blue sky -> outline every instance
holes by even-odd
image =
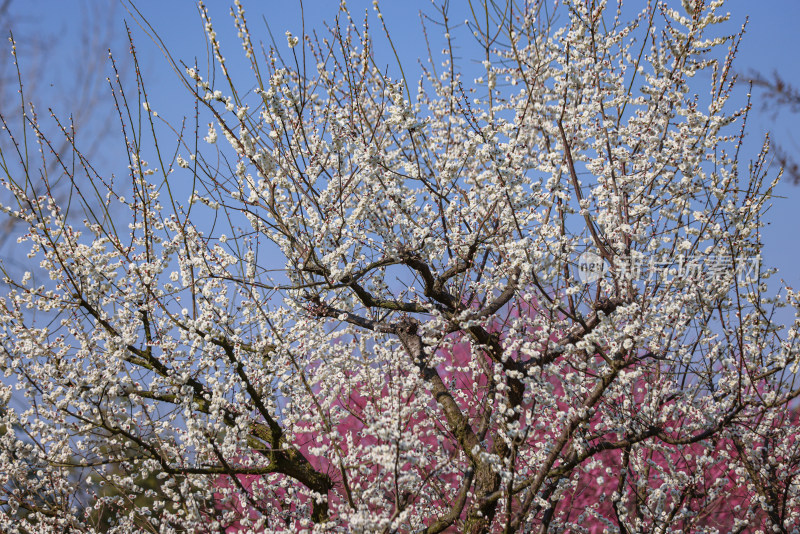
[[[72,86],[91,56],[100,61],[107,55],[100,38],[79,44],[87,26],[98,23],[114,37],[112,45],[118,58],[126,57],[123,18],[131,24],[153,109],[170,112],[172,121],[178,120],[177,114],[191,114],[191,102],[156,46],[120,4],[115,14],[107,10],[110,4],[90,1],[32,0],[18,3],[18,35],[37,35],[29,45],[36,44],[36,39],[61,39],[56,55],[36,70],[35,76],[45,87],[51,77],[53,97],[65,111],[78,97],[59,90],[62,85]],[[755,69],[768,74],[777,69],[786,79],[800,83],[800,33],[795,29],[800,16],[800,1],[794,0],[729,0],[727,7],[732,19],[728,27],[732,33],[749,17],[747,33],[738,55],[738,71]],[[139,0],[137,6],[163,40],[175,59],[191,63],[197,58],[202,64],[206,54],[203,27],[192,0]],[[795,287],[800,287],[800,231],[800,211],[795,205],[800,196],[800,187],[782,183],[777,192],[786,199],[776,199],[768,217],[771,223],[765,232],[766,249],[764,263],[780,268],[780,277]],[[406,64],[414,65],[417,57],[425,54],[419,22],[419,10],[431,11],[431,4],[426,0],[384,1],[381,8],[396,44]],[[268,41],[262,17],[268,20],[276,40],[284,45],[286,29],[300,34],[299,0],[245,1],[249,23],[256,35]],[[766,131],[771,130],[785,148],[800,151],[800,128],[795,125],[797,117],[785,113],[776,117],[760,112],[757,104],[749,122],[749,153],[754,155]],[[241,55],[228,12],[230,1],[208,0],[212,16],[229,60],[235,63]],[[330,20],[336,15],[338,2],[334,0],[305,0],[306,27],[321,27],[322,20]],[[371,1],[353,0],[347,3],[355,15],[369,9],[374,31],[378,29],[371,8]],[[644,6],[644,0],[633,0],[626,4],[635,9]],[[107,156],[122,148],[118,142],[108,148]],[[739,92],[739,99],[746,93],[744,88]],[[104,12],[95,11],[101,4]]]

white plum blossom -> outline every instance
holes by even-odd
[[[69,136],[79,166],[52,159],[32,113],[7,126],[3,157],[26,157],[27,175],[3,174],[0,181],[15,199],[1,211],[23,223],[18,276],[8,262],[0,305],[0,531],[16,533],[97,532],[644,532],[797,531],[800,527],[798,384],[800,309],[797,291],[767,295],[761,228],[780,174],[770,169],[769,144],[752,151],[741,129],[748,110],[733,107],[734,59],[740,37],[719,0],[618,4],[580,0],[504,2],[442,8],[436,21],[448,46],[421,69],[421,79],[377,52],[398,48],[382,18],[359,22],[342,1],[340,17],[325,30],[286,35],[291,55],[253,40],[241,1],[230,11],[248,69],[227,64],[206,5],[199,5],[214,68],[186,67],[187,98],[201,110],[195,124],[209,124],[204,140],[126,125],[127,179],[98,174]],[[51,194],[51,180],[76,179],[89,172],[94,192],[78,186],[69,204]],[[84,208],[82,223],[66,213]]]
[[[205,141],[210,144],[215,144],[217,140],[217,133],[215,128],[214,123],[209,123],[207,136],[205,137]]]

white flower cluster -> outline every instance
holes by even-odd
[[[579,280],[573,263],[587,248],[616,270],[645,258],[723,258],[732,271],[763,252],[759,231],[776,182],[769,179],[767,149],[756,155],[749,175],[739,169],[741,110],[730,110],[733,50],[719,34],[721,2],[686,1],[680,13],[656,1],[629,22],[602,2],[566,1],[545,21],[533,0],[489,30],[487,12],[467,21],[478,40],[458,52],[478,59],[480,78],[466,82],[447,49],[442,66],[427,65],[420,84],[390,77],[375,57],[370,30],[343,16],[326,39],[285,34],[290,48],[302,43],[309,65],[282,61],[279,51],[255,52],[241,3],[231,11],[251,72],[229,71],[206,6],[200,7],[210,46],[230,90],[215,90],[195,66],[186,70],[194,100],[203,109],[208,147],[179,139],[175,176],[146,165],[164,158],[166,139],[129,140],[131,181],[122,186],[97,175],[91,185],[107,194],[95,206],[76,188],[87,215],[82,227],[48,188],[5,175],[1,182],[16,201],[2,210],[27,224],[19,244],[30,248],[23,275],[4,270],[8,282],[0,299],[0,365],[6,380],[0,394],[0,528],[9,532],[96,532],[100,524],[115,532],[350,532],[713,531],[753,525],[774,531],[800,530],[796,399],[800,310],[797,292],[768,298],[763,287],[771,272],[758,264],[741,277],[693,269],[690,275],[633,276]],[[783,307],[796,314],[786,329],[772,317]]]

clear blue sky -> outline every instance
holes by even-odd
[[[124,58],[126,53],[123,19],[134,20],[119,6],[115,15],[109,16],[109,2],[61,0],[15,0],[22,27],[16,34],[37,35],[42,39],[63,38],[63,43],[55,57],[36,74],[46,83],[51,76],[57,88],[64,76],[80,76],[88,55],[105,56],[100,41],[71,46],[70,42],[80,38],[81,29],[98,22],[115,36],[114,48],[118,57]],[[778,69],[786,79],[800,83],[800,33],[796,28],[800,15],[800,0],[730,0],[727,7],[731,14],[731,33],[749,16],[748,30],[738,57],[738,70],[756,69],[766,74]],[[202,63],[206,53],[202,26],[194,2],[187,0],[141,0],[136,4],[165,42],[175,58],[191,64],[196,56]],[[771,224],[766,233],[765,264],[776,266],[789,284],[800,288],[800,210],[795,206],[800,198],[800,187],[782,183],[778,191],[786,200],[776,200],[769,216]],[[146,78],[151,103],[156,110],[191,112],[190,102],[156,47],[135,23],[131,22],[139,56]],[[419,28],[419,10],[431,10],[428,0],[384,0],[381,4],[385,19],[406,62],[414,65],[416,57],[425,53]],[[244,0],[251,27],[268,42],[261,16],[268,20],[276,39],[283,45],[286,29],[300,34],[299,2],[295,0]],[[775,117],[755,112],[748,123],[751,148],[759,146],[765,131],[771,130],[787,149],[800,151],[800,126],[795,125],[799,117],[786,114]],[[208,0],[216,26],[230,61],[238,60],[240,48],[233,34],[228,1]],[[321,21],[333,19],[339,2],[333,0],[305,0],[306,27],[320,27]],[[372,17],[371,0],[353,0],[348,3],[355,15],[368,8]],[[645,0],[629,0],[628,6],[638,10]],[[67,109],[72,96],[63,93],[58,95]]]

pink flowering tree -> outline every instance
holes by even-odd
[[[238,1],[232,12],[250,72],[234,72],[206,7],[200,5],[216,75],[193,66],[179,67],[198,114],[195,131],[166,127],[138,80],[139,102],[121,82],[115,88],[129,160],[125,181],[98,173],[72,141],[73,158],[54,157],[64,179],[88,175],[94,187],[77,186],[68,206],[48,194],[28,195],[29,184],[44,180],[30,154],[49,160],[53,153],[34,116],[25,116],[25,133],[10,129],[1,154],[21,161],[27,174],[6,173],[2,182],[16,200],[2,209],[28,227],[20,240],[31,260],[23,277],[8,276],[0,304],[2,386],[0,527],[10,532],[97,532],[96,510],[109,510],[101,529],[117,532],[541,532],[794,531],[800,527],[796,398],[798,296],[788,287],[777,298],[766,295],[770,269],[760,263],[762,219],[777,179],[767,173],[768,147],[747,157],[743,129],[748,109],[731,108],[732,62],[741,37],[722,14],[722,2],[652,3],[636,14],[601,1],[567,0],[557,6],[531,1],[472,5],[464,34],[463,14],[444,4],[425,34],[443,49],[413,82],[401,63],[388,68],[375,51],[373,37],[397,50],[379,12],[357,23],[343,6],[327,33],[287,34],[287,43],[260,46]],[[68,210],[84,209],[84,225],[71,225]]]

